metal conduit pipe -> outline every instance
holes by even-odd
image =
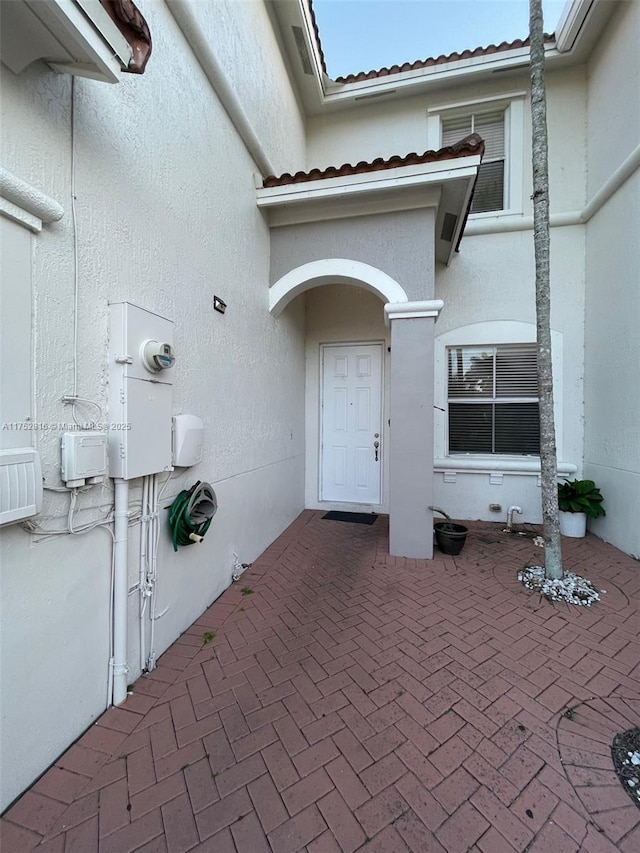
[[[127,557],[129,510],[129,482],[115,477],[114,543],[113,619],[113,658],[112,662],[113,678],[113,686],[112,705],[119,705],[127,698],[127,623],[128,601],[128,561]]]
[[[193,53],[246,147],[264,177],[275,174],[275,170],[241,104],[235,91],[231,85],[227,76],[212,50],[192,10],[192,4],[183,0],[167,0],[167,6],[190,46]]]

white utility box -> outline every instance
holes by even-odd
[[[190,467],[202,461],[204,437],[204,424],[199,417],[188,414],[181,414],[173,417],[173,429],[172,433],[173,449],[173,465],[179,467]]]
[[[106,456],[107,438],[106,433],[94,431],[81,431],[63,434],[61,446],[61,478],[69,488],[73,488],[90,484],[101,483],[106,473]]]
[[[175,358],[173,351],[173,322],[165,318],[127,302],[110,304],[109,401],[109,423],[108,444],[110,477],[131,479],[172,469],[171,433],[172,421],[172,369]]]

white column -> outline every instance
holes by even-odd
[[[431,559],[433,555],[433,535],[431,515],[427,508],[433,501],[434,323],[443,304],[441,300],[385,304],[385,318],[391,325],[390,422],[389,445],[390,555],[414,558]]]

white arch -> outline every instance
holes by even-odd
[[[271,286],[269,292],[269,310],[274,316],[278,316],[290,301],[302,292],[318,286],[334,284],[344,284],[358,286],[376,294],[386,303],[400,303],[409,301],[406,292],[395,280],[377,268],[361,262],[345,259],[325,259],[305,264],[289,272]]]

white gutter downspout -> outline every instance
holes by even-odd
[[[248,118],[227,76],[213,52],[187,0],[167,0],[167,6],[190,46],[192,51],[247,149],[264,177],[275,174],[275,170]]]
[[[112,704],[117,706],[125,700],[127,695],[127,626],[128,604],[128,558],[129,484],[126,480],[115,478],[114,544],[113,589],[113,658],[111,663],[113,672],[113,689]]]

